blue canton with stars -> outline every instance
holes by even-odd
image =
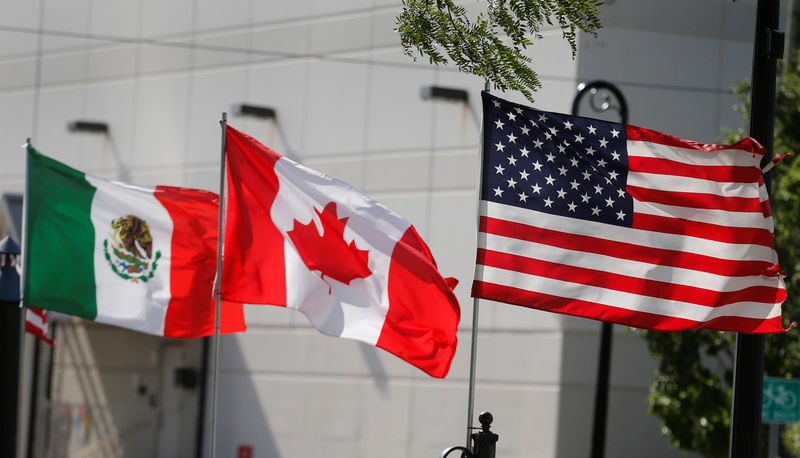
[[[482,199],[546,213],[621,226],[631,227],[633,216],[633,200],[626,192],[628,162],[626,150],[626,130],[623,124],[541,111],[503,100],[483,91],[484,131],[484,142]]]

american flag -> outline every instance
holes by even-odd
[[[483,93],[484,137],[478,249],[472,296],[647,329],[674,331],[702,328],[750,333],[783,332],[780,305],[786,293],[773,244],[773,228],[767,193],[759,164],[765,152],[755,140],[747,139],[734,145],[700,144],[634,126],[536,110]]]
[[[55,341],[48,337],[47,311],[37,308],[29,307],[25,307],[25,331],[41,339],[51,345],[55,345]]]

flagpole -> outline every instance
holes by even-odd
[[[479,309],[479,298],[473,298],[473,308],[470,359],[469,383],[468,394],[468,406],[466,436],[466,440],[465,445],[467,449],[471,449],[471,435],[473,428],[475,380],[476,368],[477,340]],[[479,146],[479,151],[482,158],[484,141],[483,136],[483,122],[480,123]],[[483,161],[481,160],[479,179],[479,193],[482,188],[483,172]],[[489,93],[490,87],[489,80],[485,82],[484,90]],[[478,196],[478,202],[480,202],[480,196]],[[479,216],[480,211],[476,212]]]
[[[211,458],[215,458],[216,440],[217,393],[220,329],[221,307],[221,286],[222,264],[223,236],[224,226],[223,222],[224,212],[224,192],[226,160],[226,139],[227,113],[223,111],[220,123],[221,127],[221,144],[220,177],[218,232],[217,263],[217,273],[215,281],[214,294],[216,306],[215,317],[215,332],[213,361],[212,396],[211,433]]]
[[[470,449],[471,435],[473,427],[474,405],[475,378],[476,366],[477,335],[479,307],[478,298],[473,298],[473,310],[472,331],[470,357],[469,387],[468,392],[468,412],[466,436],[466,445],[467,449]]]

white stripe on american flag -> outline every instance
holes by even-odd
[[[760,260],[773,264],[777,261],[774,252],[771,248],[758,245],[737,245],[692,237],[623,228],[616,226],[588,221],[581,221],[577,223],[574,219],[543,213],[528,211],[522,211],[518,208],[491,202],[481,201],[480,215],[502,220],[516,222],[530,226],[559,231],[569,228],[571,234],[582,235],[608,241],[613,241],[660,249],[670,249],[728,260]]]
[[[658,265],[601,254],[580,252],[573,250],[491,234],[481,234],[477,247],[524,256],[530,256],[535,253],[535,257],[545,261],[573,265],[577,267],[602,271],[607,270],[609,265],[613,265],[615,273],[636,278],[645,278],[653,280],[703,288],[718,291],[735,291],[752,286],[774,287],[774,280],[762,276],[730,277],[690,269]]]
[[[747,302],[740,302],[717,307],[711,307],[683,302],[652,297],[643,297],[639,295],[585,284],[558,280],[485,266],[478,266],[479,277],[485,282],[513,287],[549,295],[582,300],[637,312],[644,312],[701,322],[724,316],[738,316],[748,318],[771,318],[780,316],[780,304],[770,304]]]
[[[726,166],[750,166],[759,167],[762,155],[739,149],[722,149],[711,152],[703,152],[693,149],[668,146],[648,141],[628,140],[627,145],[628,155],[634,157],[642,157],[673,160],[692,165]]]
[[[697,222],[715,224],[728,227],[751,228],[765,228],[765,219],[763,215],[759,213],[728,212],[723,210],[707,209],[698,209],[661,204],[648,202],[641,202],[634,200],[634,214],[642,214],[663,216]]]
[[[655,190],[670,191],[679,190],[683,192],[704,193],[722,196],[760,199],[758,190],[749,183],[725,183],[713,182],[697,178],[669,175],[635,172],[629,172],[627,180],[627,184],[633,186],[650,188]]]

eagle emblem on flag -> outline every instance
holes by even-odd
[[[140,281],[145,282],[152,278],[157,267],[157,262],[161,256],[161,252],[157,251],[153,254],[153,241],[151,233],[146,221],[136,215],[127,215],[112,219],[110,226],[113,231],[110,235],[111,242],[109,251],[109,239],[104,240],[104,247],[105,257],[113,271],[124,280],[130,280],[136,283]]]

